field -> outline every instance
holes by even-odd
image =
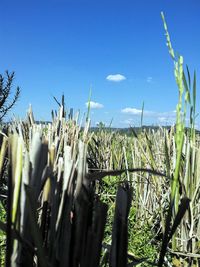
[[[61,266],[68,261],[71,266],[78,266],[80,260],[87,261],[88,257],[91,261],[81,266],[98,266],[100,260],[102,266],[107,266],[112,241],[117,237],[118,246],[112,252],[115,258],[125,256],[126,263],[126,246],[128,245],[128,260],[136,264],[142,263],[146,265],[155,264],[165,255],[163,259],[165,264],[177,266],[198,266],[199,252],[199,211],[200,159],[199,136],[195,132],[192,124],[190,129],[183,128],[179,133],[176,127],[169,129],[161,128],[155,131],[142,129],[137,134],[132,128],[132,134],[127,135],[112,131],[103,127],[94,133],[89,130],[89,119],[87,118],[84,128],[78,124],[78,113],[73,119],[65,110],[62,104],[59,113],[53,115],[52,123],[47,125],[35,123],[31,109],[26,122],[20,123],[12,123],[8,128],[6,133],[3,128],[1,138],[1,160],[0,164],[1,178],[1,230],[7,230],[7,242],[5,235],[1,233],[1,258],[2,264],[6,257],[8,266],[15,266],[16,258],[22,265],[29,262],[28,266]],[[94,246],[97,257],[91,259],[87,250]],[[181,151],[177,144],[177,138],[182,135]],[[120,189],[125,195],[119,198]],[[123,225],[119,223],[123,213]],[[7,204],[7,214],[3,209]],[[123,235],[118,235],[118,231],[122,231]],[[117,204],[120,211],[115,211]],[[118,190],[118,200],[115,199]],[[71,236],[71,242],[66,238]],[[7,228],[5,223],[7,218]],[[72,258],[68,257],[72,253]]]
[[[90,129],[90,106],[86,118],[81,121],[79,112],[74,114],[66,108],[63,95],[57,112],[52,111],[52,123],[36,123],[31,108],[27,115],[27,119],[23,121],[14,121],[9,124],[2,124],[0,139],[0,265],[8,267],[22,266],[57,267],[134,266],[200,266],[200,220],[200,135],[195,131],[196,109],[196,73],[191,77],[188,67],[184,72],[182,56],[176,57],[171,44],[165,21],[164,22],[168,48],[174,64],[174,70],[179,96],[176,112],[176,124],[169,128],[150,129],[143,128],[141,116],[141,127],[136,133],[134,128],[130,128],[129,134],[114,131],[101,125],[95,132]],[[189,126],[185,127],[188,119]]]

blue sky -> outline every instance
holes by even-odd
[[[139,125],[143,100],[145,105],[144,124],[164,125],[172,122],[175,115],[174,111],[177,103],[177,90],[173,75],[173,63],[168,53],[160,12],[164,11],[174,49],[184,56],[184,62],[188,64],[191,71],[197,70],[197,81],[200,74],[200,4],[199,0],[114,0],[31,0],[21,1],[1,0],[0,33],[0,74],[7,70],[16,72],[15,84],[21,87],[21,97],[17,104],[8,117],[11,117],[13,112],[16,116],[24,117],[31,102],[35,116],[39,120],[50,120],[51,109],[57,108],[53,95],[59,99],[64,92],[67,107],[86,112],[86,103],[88,99],[90,88],[92,88],[92,105],[91,116],[93,125],[101,120],[108,125],[113,118],[113,126],[124,127],[131,125]],[[196,97],[198,106],[199,92]]]

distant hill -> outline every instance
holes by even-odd
[[[122,128],[112,127],[114,128],[106,127],[101,128],[97,127],[92,127],[91,126],[90,131],[95,132],[100,131],[98,130],[102,129],[106,131],[111,131],[118,132],[122,134],[126,134],[130,135],[134,133],[138,134],[139,133],[142,131],[146,130],[148,132],[149,130],[153,130],[156,131],[160,129],[161,128],[169,129],[172,127],[168,126],[161,126],[163,127],[157,126],[145,126],[141,127],[134,127]]]
[[[106,131],[108,131],[113,132],[111,131],[117,132],[122,134],[131,135],[136,134],[136,135],[142,131],[144,131],[144,130],[148,132],[148,131],[152,131],[152,130],[156,131],[162,128],[169,130],[171,129],[171,126],[141,126],[143,127],[138,127],[120,128],[114,128],[105,127],[101,128],[97,127],[91,127],[90,130],[92,132],[96,132],[102,129]],[[200,131],[196,129],[196,134],[200,134]],[[186,131],[188,131],[191,129],[186,127]]]

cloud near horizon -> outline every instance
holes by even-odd
[[[105,78],[109,81],[118,82],[120,82],[127,79],[126,78],[124,75],[118,74],[111,74],[109,75]]]
[[[97,103],[99,102],[90,101],[90,108],[93,109],[100,109],[104,107],[103,104]],[[87,106],[88,108],[89,102],[84,103],[86,104],[86,108]]]
[[[156,117],[161,121],[167,120],[167,118],[174,118],[176,117],[176,113],[174,111],[162,112],[158,112],[154,111],[144,110],[143,112],[144,116],[152,117]],[[140,109],[129,107],[127,107],[123,109],[122,108],[121,113],[132,115],[140,115],[142,114],[142,110]]]
[[[134,108],[127,107],[127,108],[122,109],[121,112],[123,113],[135,115],[140,115],[142,112],[142,110]]]

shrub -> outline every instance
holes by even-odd
[[[15,74],[14,72],[10,73],[7,70],[5,73],[5,77],[3,77],[0,73],[0,121],[2,121],[2,120],[8,112],[15,104],[19,97],[20,93],[20,89],[21,88],[17,87],[14,95],[11,101],[10,99],[11,91],[14,79]]]

